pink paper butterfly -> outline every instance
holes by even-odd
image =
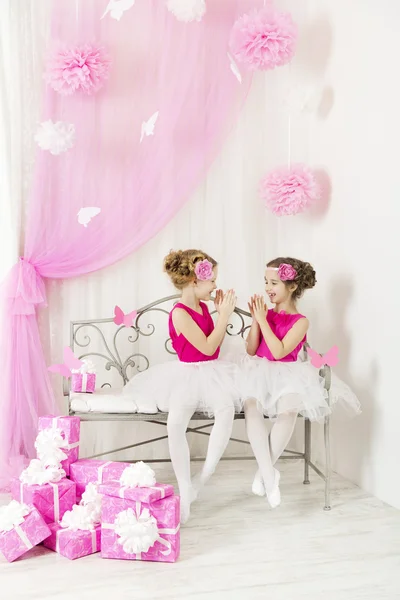
[[[123,325],[126,327],[132,327],[135,319],[137,315],[137,311],[135,310],[130,313],[126,314],[124,313],[120,307],[116,306],[115,305],[114,312],[115,316],[113,320],[116,325]]]
[[[338,346],[333,346],[327,353],[321,356],[316,352],[309,347],[308,346],[307,351],[311,358],[311,363],[314,367],[319,368],[325,365],[332,367],[336,366],[338,363]]]
[[[48,369],[49,371],[60,374],[64,377],[68,378],[72,375],[71,370],[74,369],[78,369],[82,366],[83,362],[75,357],[70,347],[65,347],[63,353],[64,360],[64,364],[59,364],[51,365]]]

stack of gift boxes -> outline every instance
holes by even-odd
[[[156,483],[154,471],[142,461],[134,464],[86,459],[78,460],[79,450],[80,422],[78,417],[48,417],[39,418],[39,430],[35,445],[37,456],[11,485],[12,500],[8,505],[0,507],[0,551],[10,563],[40,543],[67,558],[74,559],[98,552],[102,558],[176,562],[180,552],[180,504],[172,486]]]

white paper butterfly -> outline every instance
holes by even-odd
[[[148,121],[144,121],[142,124],[141,130],[141,134],[140,143],[142,142],[145,136],[155,135],[154,134],[154,128],[159,114],[159,110],[150,117]]]
[[[124,12],[131,8],[135,4],[135,0],[110,0],[105,12],[104,13],[101,18],[102,20],[109,12],[112,19],[119,21],[122,17]]]
[[[101,209],[97,207],[84,207],[79,210],[79,211],[77,215],[78,217],[78,222],[85,227],[86,227],[93,217],[97,216],[101,211]]]
[[[42,122],[34,138],[41,149],[49,151],[51,154],[56,156],[68,150],[73,147],[75,138],[75,128],[73,124],[69,124],[61,121],[54,122],[51,120]]]

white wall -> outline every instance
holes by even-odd
[[[296,75],[328,89],[319,115],[299,124],[294,136],[297,144],[303,143],[310,163],[329,173],[332,189],[329,206],[322,214],[285,221],[281,228],[280,247],[315,263],[319,285],[304,300],[303,307],[312,320],[311,340],[315,346],[326,350],[334,344],[339,345],[340,355],[339,374],[357,391],[363,406],[363,415],[351,421],[335,417],[333,431],[333,457],[335,470],[381,499],[400,508],[399,443],[400,402],[397,382],[399,326],[400,193],[399,178],[400,99],[398,33],[400,29],[400,5],[398,0],[354,0],[348,1],[308,0],[302,31],[302,44],[293,69]]]

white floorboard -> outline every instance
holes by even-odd
[[[72,600],[106,599],[119,600],[182,600],[398,600],[400,596],[400,513],[337,476],[333,478],[332,511],[323,512],[323,483],[315,474],[311,474],[311,486],[302,486],[302,464],[279,462],[281,473],[282,506],[273,511],[268,509],[265,499],[252,496],[250,489],[254,468],[253,461],[228,461],[220,464],[217,472],[193,508],[192,518],[182,529],[182,550],[179,562],[175,564],[148,563],[104,560],[97,555],[71,561],[41,547],[33,549],[19,560],[11,564],[0,558],[0,600]],[[160,481],[173,482],[171,466],[153,465]]]

